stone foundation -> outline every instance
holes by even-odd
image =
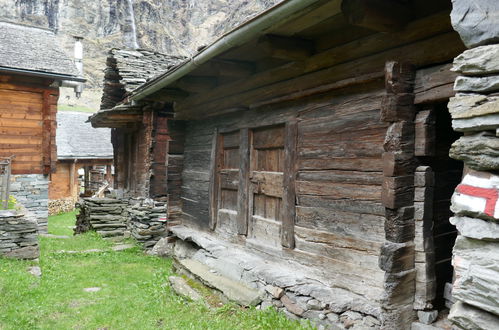
[[[48,199],[49,177],[41,174],[28,174],[26,175],[11,175],[11,181],[10,192],[17,200],[21,204],[36,217],[40,233],[47,233],[48,227]]]
[[[132,237],[136,239],[144,248],[149,249],[153,247],[161,238],[167,236],[166,223],[166,214],[167,210],[166,203],[160,202],[156,202],[149,199],[145,199],[136,204],[131,206],[128,210],[130,218],[130,228]]]
[[[51,215],[56,215],[62,213],[70,212],[74,210],[76,201],[74,198],[61,198],[63,199],[49,200],[48,203],[48,214]]]
[[[20,214],[14,211],[6,210],[8,211],[0,211],[0,256],[11,258],[26,259],[35,259],[39,257],[38,232],[38,225],[35,217],[25,214]]]
[[[373,303],[342,288],[327,286],[327,280],[310,268],[292,261],[280,259],[220,240],[209,234],[201,232],[180,225],[169,228],[178,239],[174,243],[166,244],[158,243],[174,257],[175,263],[180,272],[191,273],[204,283],[220,291],[232,300],[244,306],[255,305],[261,310],[272,306],[293,319],[308,319],[319,328],[336,329],[381,329],[381,307],[375,307]],[[235,288],[234,281],[240,289],[224,289],[224,282],[229,282],[228,288]],[[258,293],[257,298],[246,293],[252,290]],[[219,281],[213,280],[214,274],[219,276]],[[164,255],[161,250],[156,253]]]

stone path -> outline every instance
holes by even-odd
[[[111,251],[122,251],[133,248],[136,246],[132,244],[120,244],[113,246],[110,250],[108,249],[92,249],[76,251],[74,250],[60,250],[55,252],[55,253],[68,254],[78,254],[97,253],[101,253]]]

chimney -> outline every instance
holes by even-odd
[[[75,44],[74,45],[74,62],[80,76],[83,76],[83,47],[82,43],[83,37],[73,36]],[[77,98],[80,98],[83,90],[83,82],[67,81],[66,80],[61,82],[61,87],[68,87],[73,88]]]

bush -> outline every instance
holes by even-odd
[[[8,203],[7,210],[14,209],[17,203],[17,201],[15,197],[11,195],[10,195],[8,199]],[[1,200],[0,203],[0,210],[4,210],[5,208],[3,207],[4,201],[5,200]]]

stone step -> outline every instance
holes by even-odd
[[[243,284],[214,273],[205,265],[193,259],[181,259],[176,262],[177,266],[186,271],[204,284],[221,292],[224,296],[242,306],[253,306],[259,304],[262,300],[261,293],[257,290],[250,288]]]

